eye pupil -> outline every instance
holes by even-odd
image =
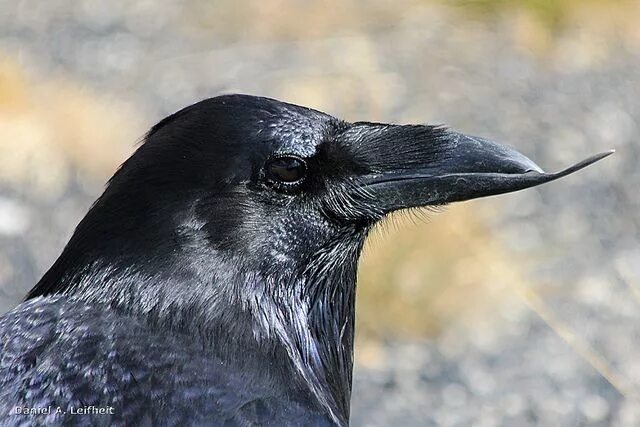
[[[300,180],[304,177],[306,170],[306,165],[302,160],[294,157],[282,157],[270,161],[267,167],[267,171],[270,178],[281,182],[292,183]]]

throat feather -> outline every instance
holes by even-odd
[[[318,401],[328,412],[338,425],[348,425],[352,381],[356,278],[357,261],[361,248],[361,244],[337,246],[317,254],[301,275],[282,291],[277,293],[272,306],[268,308],[263,305],[253,308],[258,311],[268,310],[273,311],[270,315],[261,314],[259,318],[271,320],[262,326],[274,332],[278,339],[285,348],[295,370]]]

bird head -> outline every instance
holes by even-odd
[[[548,174],[519,152],[482,138],[467,136],[440,126],[383,124],[366,122],[349,123],[314,110],[269,99],[242,95],[229,95],[203,100],[168,117],[152,128],[137,151],[119,169],[100,198],[79,225],[64,253],[27,297],[63,293],[110,306],[218,342],[219,356],[235,362],[267,348],[261,357],[273,357],[275,345],[283,348],[294,370],[336,422],[343,424],[348,417],[351,378],[356,268],[360,251],[370,227],[396,210],[440,205],[519,190],[542,184],[571,173],[610,154],[595,155],[559,173]]]
[[[482,138],[465,135],[440,126],[418,125],[394,125],[364,122],[349,123],[314,110],[265,98],[240,95],[229,95],[204,100],[167,117],[150,130],[143,146],[120,168],[99,204],[119,217],[111,220],[121,231],[102,221],[107,230],[102,236],[105,242],[112,236],[124,236],[124,244],[140,233],[160,247],[204,244],[228,258],[241,256],[245,265],[263,270],[300,269],[311,264],[319,251],[330,249],[349,236],[356,242],[377,222],[389,213],[402,209],[440,205],[519,190],[549,182],[586,166],[611,153],[596,155],[559,173],[547,174],[531,160],[513,149]],[[174,236],[169,241],[164,231]]]

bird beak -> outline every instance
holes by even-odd
[[[426,143],[422,144],[429,153],[422,156],[414,142],[412,150],[402,150],[402,141],[398,141],[395,150],[399,156],[410,154],[413,158],[407,158],[406,162],[409,166],[367,175],[363,177],[364,188],[376,201],[376,206],[381,208],[382,212],[390,212],[399,209],[432,205],[439,205],[517,191],[549,182],[573,173],[612,154],[613,150],[594,155],[563,170],[555,173],[547,173],[524,155],[513,149],[482,138],[469,136],[447,130],[432,144]],[[416,158],[428,159],[422,165]],[[397,160],[393,163],[400,164]]]

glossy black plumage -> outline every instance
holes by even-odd
[[[290,399],[287,390],[274,383],[266,382],[249,390],[244,386],[248,380],[243,373],[225,366],[224,362],[183,336],[155,332],[136,319],[93,307],[82,302],[59,297],[32,299],[0,320],[0,340],[5,343],[0,361],[3,386],[0,390],[0,413],[4,414],[0,423],[4,425],[17,425],[30,419],[14,410],[17,406],[31,408],[52,408],[50,414],[32,418],[33,423],[76,425],[188,425],[321,425],[329,423],[325,416],[309,409],[307,402]],[[92,407],[104,409],[103,413],[92,413]],[[72,414],[84,409],[91,415]]]
[[[231,95],[204,100],[168,117],[153,127],[136,153],[115,174],[104,193],[78,227],[62,255],[29,294],[27,301],[0,319],[0,426],[27,422],[178,425],[343,425],[348,424],[352,374],[356,269],[360,252],[369,229],[389,212],[403,208],[440,204],[521,189],[557,178],[543,173],[532,161],[514,151],[485,140],[464,136],[440,127],[344,122],[320,112],[265,98]],[[16,414],[15,408],[50,406],[68,412],[29,416]],[[113,407],[113,415],[71,415],[71,409],[88,406]]]

